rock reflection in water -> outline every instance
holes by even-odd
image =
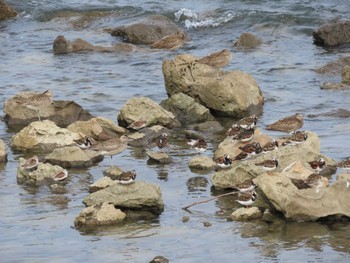
[[[189,192],[194,194],[199,192],[206,192],[207,190],[208,183],[208,179],[204,177],[200,176],[195,176],[197,177],[193,177],[189,178],[186,184]]]

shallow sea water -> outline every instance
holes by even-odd
[[[19,13],[18,18],[0,22],[0,103],[20,92],[52,90],[55,100],[74,100],[93,115],[106,117],[116,121],[118,112],[128,99],[135,96],[147,96],[158,103],[167,97],[161,67],[162,61],[184,52],[200,56],[229,47],[233,55],[232,63],[224,70],[238,69],[252,74],[259,84],[265,99],[264,111],[258,122],[260,128],[282,117],[301,112],[305,117],[304,129],[316,132],[321,139],[321,152],[337,160],[349,156],[349,141],[350,123],[349,118],[331,117],[312,118],[307,116],[343,109],[349,110],[350,91],[321,90],[320,85],[325,81],[340,81],[340,76],[324,76],[316,74],[313,69],[350,53],[349,47],[326,49],[312,45],[312,31],[329,20],[349,18],[350,7],[347,0],[327,1],[224,1],[166,1],[118,1],[114,0],[68,1],[31,1],[7,0]],[[73,228],[74,217],[84,208],[82,203],[90,184],[103,176],[102,172],[111,164],[109,158],[95,166],[82,170],[71,170],[66,184],[67,194],[53,195],[47,186],[33,187],[16,184],[17,159],[25,153],[14,152],[9,145],[14,131],[9,130],[4,122],[0,122],[0,136],[8,146],[8,162],[0,166],[0,253],[2,262],[149,262],[155,255],[162,255],[174,262],[245,262],[249,261],[268,262],[350,262],[350,226],[348,222],[293,223],[282,220],[270,225],[260,221],[244,222],[227,222],[226,215],[238,206],[229,197],[193,207],[192,213],[184,212],[181,207],[212,196],[210,177],[211,173],[197,173],[189,170],[187,163],[195,155],[176,138],[171,138],[174,163],[165,166],[148,164],[144,150],[130,147],[112,160],[124,170],[135,169],[139,179],[160,185],[166,209],[157,219],[132,222],[124,225],[80,231]],[[83,53],[60,56],[52,56],[52,41],[60,34],[71,40],[79,37],[96,45],[111,45],[122,40],[104,32],[103,28],[114,27],[132,22],[145,15],[155,13],[166,15],[186,30],[192,39],[176,52],[140,50],[129,54],[117,53]],[[263,39],[263,45],[252,51],[237,51],[232,44],[241,33],[249,31]],[[211,156],[222,136],[215,135],[205,155]],[[183,223],[182,216],[190,216],[190,221]],[[265,131],[268,135],[277,136],[282,134]],[[202,222],[209,222],[213,225],[205,228]],[[91,11],[99,11],[95,14],[91,20]]]

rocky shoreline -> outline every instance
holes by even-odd
[[[268,212],[275,216],[282,214],[285,219],[297,221],[314,221],[320,219],[350,217],[350,208],[347,204],[349,177],[346,173],[338,174],[336,182],[328,182],[337,169],[338,162],[320,153],[320,140],[314,132],[297,130],[293,135],[286,133],[277,138],[272,138],[260,130],[258,116],[263,113],[264,98],[257,81],[250,74],[238,70],[228,71],[223,70],[224,65],[201,63],[201,59],[188,54],[180,54],[169,60],[163,61],[162,67],[166,92],[170,98],[159,104],[146,97],[134,97],[129,99],[118,113],[118,124],[101,116],[95,117],[73,101],[55,101],[51,91],[40,93],[18,93],[4,102],[5,120],[9,128],[17,130],[11,141],[11,147],[17,151],[28,152],[39,155],[39,161],[35,167],[28,169],[24,166],[26,160],[20,158],[17,176],[18,182],[39,185],[43,183],[64,187],[64,178],[55,180],[58,173],[74,167],[87,167],[95,165],[105,157],[119,154],[128,147],[144,147],[151,144],[157,145],[159,149],[155,152],[146,152],[149,158],[164,165],[171,165],[171,154],[162,151],[167,145],[160,146],[158,140],[164,133],[168,136],[178,136],[179,130],[189,128],[189,134],[183,138],[197,140],[193,134],[198,133],[199,137],[206,137],[198,130],[199,124],[205,127],[222,126],[216,119],[222,116],[232,118],[232,128],[239,126],[242,130],[237,137],[227,135],[215,150],[212,158],[199,156],[208,147],[194,142],[188,147],[200,153],[187,164],[192,169],[215,171],[211,176],[211,184],[218,190],[236,189],[238,185],[247,180],[252,180],[257,186],[257,200],[249,200],[257,206],[252,209],[240,208],[230,217],[236,220],[245,220],[263,218]],[[113,172],[115,177],[105,176],[90,187],[90,194],[82,201],[87,207],[77,217],[74,223],[77,228],[85,226],[92,227],[120,223],[133,213],[160,215],[164,209],[161,188],[156,185],[126,176],[126,172]],[[61,46],[57,49],[57,40],[52,48],[55,55],[83,51],[118,52],[123,49],[129,52],[135,51],[135,45],[148,45],[183,30],[170,22],[155,24],[151,21],[163,21],[161,17],[152,16],[139,23],[108,31],[114,36],[123,36],[130,44],[117,47],[99,47],[82,40],[73,42],[59,38]],[[317,174],[321,177],[319,187],[310,186],[302,188],[295,184],[295,180],[305,184],[309,176],[315,172],[308,163],[321,158],[325,160],[327,169]],[[275,139],[280,147],[266,153],[260,152],[253,154],[245,152],[241,157],[243,147],[256,141],[263,146]],[[322,27],[314,36],[318,44],[333,45],[350,43],[348,39],[341,38],[338,42],[320,41]],[[259,46],[262,40],[247,36],[253,43],[245,44],[244,36],[236,44],[250,49]],[[243,118],[257,116],[255,127],[247,128],[239,123]],[[345,65],[342,69],[342,89],[349,84],[349,66]],[[0,161],[5,162],[7,157],[5,144],[0,140]],[[264,169],[266,160],[278,161],[272,172]],[[226,168],[219,167],[218,160],[225,155],[228,159]],[[293,136],[299,132],[305,138],[293,143]],[[67,50],[62,51],[62,45],[67,45]],[[251,138],[244,139],[250,131]],[[229,132],[221,130],[222,136]],[[337,24],[340,28],[344,28],[344,24]],[[138,49],[150,50],[142,46]],[[191,125],[195,125],[197,129],[191,129]],[[186,34],[185,41],[191,38]],[[140,44],[140,39],[147,40]],[[147,37],[143,37],[146,31]]]

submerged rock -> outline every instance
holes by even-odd
[[[151,44],[161,39],[166,36],[175,34],[179,32],[183,31],[183,29],[177,26],[173,21],[166,17],[162,15],[149,15],[151,16],[144,17],[139,21],[135,23],[128,25],[115,28],[111,30],[111,36],[121,36],[126,41],[135,44]]]
[[[49,154],[45,158],[45,160],[53,164],[57,164],[63,167],[70,168],[75,167],[75,168],[92,166],[98,162],[102,161],[104,157],[98,151],[88,150],[84,150],[77,146],[68,146],[64,147],[55,149]]]
[[[83,202],[86,206],[90,206],[107,202],[114,205],[115,207],[123,209],[144,210],[149,211],[155,214],[161,214],[164,208],[164,204],[162,199],[162,195],[159,186],[141,181],[136,180],[134,183],[127,185],[115,184],[108,187],[99,191],[93,193],[86,197]]]
[[[126,216],[120,209],[116,209],[113,205],[106,202],[91,206],[83,209],[75,219],[74,224],[76,228],[85,227],[83,226],[92,227],[115,224],[124,220]]]
[[[0,164],[1,162],[5,162],[7,161],[7,157],[6,146],[3,140],[1,138],[0,141]]]
[[[242,33],[239,38],[233,45],[239,49],[252,49],[257,47],[261,45],[262,42],[263,41],[254,35],[254,34],[248,32]]]
[[[333,46],[350,43],[350,34],[349,36],[350,28],[350,21],[340,21],[336,22],[333,22],[325,24],[321,26],[315,31],[313,32],[314,44],[324,46]]]
[[[161,102],[160,105],[165,109],[173,113],[176,117],[181,123],[183,125],[187,125],[187,124],[204,122],[213,119],[213,117],[208,109],[202,105],[198,103],[192,98],[180,92],[173,95],[168,99]]]
[[[118,120],[119,124],[125,127],[136,121],[143,120],[146,122],[146,126],[160,125],[171,128],[175,126],[179,126],[178,120],[176,120],[175,116],[170,112],[164,109],[159,105],[150,99],[145,97],[141,97],[137,98],[133,98],[129,99],[126,103],[121,109],[118,115]]]
[[[119,126],[111,120],[107,118],[101,117],[97,117],[86,121],[78,121],[71,124],[66,128],[73,132],[77,133],[81,133],[94,139],[99,141],[103,141],[124,135],[126,131],[125,129]]]
[[[20,129],[28,125],[32,122],[38,120],[38,116],[40,116],[41,120],[48,119],[54,122],[61,127],[65,127],[74,122],[81,120],[87,120],[93,117],[92,115],[86,111],[79,105],[72,101],[54,101],[50,91],[45,91],[44,93],[24,92],[16,94],[14,97],[6,100],[4,104],[5,120],[10,128]],[[42,97],[47,98],[47,103],[40,102]],[[33,99],[36,103],[32,103]]]
[[[340,75],[343,70],[345,66],[350,66],[350,56],[346,56],[348,57],[344,57],[340,58],[337,60],[330,62],[323,66],[314,70],[319,74],[321,74]]]
[[[85,51],[106,52],[130,52],[136,49],[134,45],[122,43],[123,44],[114,44],[114,45],[110,47],[106,47],[93,45],[88,42],[84,40],[79,38],[73,41],[72,42],[66,39],[63,35],[59,35],[54,41],[53,46],[53,52],[55,55],[72,53],[77,52]]]
[[[169,154],[165,153],[166,152],[161,152],[147,151],[147,155],[151,160],[164,164],[168,164],[172,162],[172,159]]]
[[[262,213],[259,209],[258,207],[242,208],[244,207],[240,208],[239,208],[232,213],[229,217],[233,220],[239,221],[243,221],[261,218],[262,217]]]
[[[350,85],[350,66],[345,66],[343,69],[341,76],[342,78],[342,83]]]
[[[4,20],[17,16],[17,12],[9,5],[3,0],[0,0],[0,20]]]
[[[258,115],[262,112],[262,107],[264,100],[262,96],[261,91],[255,79],[250,75],[244,72],[238,71],[220,71],[219,73],[217,68],[204,64],[198,63],[196,58],[190,55],[179,55],[173,60],[165,60],[162,67],[164,76],[167,94],[170,96],[177,93],[181,92],[193,98],[217,115],[236,117],[243,117],[254,113]]]
[[[40,121],[33,122],[12,137],[12,145],[15,149],[20,150],[43,150],[48,151],[52,150],[56,148],[70,145],[74,144],[74,140],[78,140],[81,136],[64,128],[60,128],[53,122],[49,120]]]

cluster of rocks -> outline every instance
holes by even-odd
[[[238,119],[252,114],[261,115],[263,108],[264,98],[256,80],[249,74],[238,70],[226,71],[218,71],[218,67],[200,62],[199,58],[189,54],[182,54],[171,60],[164,60],[162,66],[166,91],[169,98],[158,104],[146,97],[129,98],[118,114],[118,125],[106,118],[93,116],[72,101],[54,101],[51,92],[46,91],[42,94],[28,93],[20,93],[7,100],[4,105],[5,119],[9,127],[21,130],[11,138],[11,146],[18,151],[29,151],[45,153],[44,162],[40,162],[36,171],[26,171],[21,168],[24,160],[20,158],[17,178],[19,182],[38,182],[51,180],[53,174],[64,168],[87,167],[102,161],[106,151],[97,150],[97,146],[80,144],[76,142],[88,139],[95,143],[111,141],[121,143],[121,147],[112,154],[120,153],[127,147],[122,140],[123,136],[128,135],[128,145],[136,147],[151,145],[159,135],[178,127],[196,125],[196,129],[220,126],[215,120],[215,116],[224,116]],[[312,220],[333,215],[349,216],[349,207],[343,204],[348,196],[346,175],[340,175],[338,181],[316,193],[314,189],[299,189],[293,184],[292,179],[304,180],[311,170],[305,165],[307,161],[322,157],[326,160],[328,167],[335,165],[335,161],[320,153],[320,143],[316,134],[308,130],[308,139],[299,145],[282,147],[271,153],[261,154],[244,161],[235,161],[231,168],[218,171],[212,175],[211,180],[214,187],[220,189],[233,188],[245,179],[253,179],[259,186],[259,207],[283,213],[286,218],[296,220]],[[75,221],[76,227],[104,225],[120,222],[137,212],[158,215],[163,212],[164,206],[159,186],[138,180],[124,186],[117,178],[124,172],[114,167],[105,172],[105,176],[90,186],[90,194],[82,201],[87,207],[78,216]],[[155,14],[135,24],[107,30],[114,36],[121,36],[124,40],[133,44],[122,44],[111,47],[95,46],[81,39],[70,42],[62,36],[57,37],[54,44],[54,53],[59,54],[83,51],[99,51],[104,52],[133,51],[138,44],[149,45],[167,36],[183,30],[167,18]],[[213,158],[199,156],[192,159],[189,164],[193,169],[212,169],[217,166],[213,160],[225,154],[236,156],[242,143],[237,143],[227,138],[218,147]],[[263,42],[250,33],[244,33],[235,43],[235,47],[246,49],[257,47]],[[254,164],[275,156],[279,161],[279,168],[272,175],[262,172],[260,167]],[[236,211],[232,218],[240,219],[256,218],[262,216],[260,209],[247,210],[251,216],[241,210]],[[171,163],[171,157],[167,153],[147,151],[149,158],[164,164]],[[334,40],[323,39],[326,34],[321,29],[314,34],[316,44],[334,45]],[[273,139],[256,128],[253,139],[263,145]],[[4,143],[0,140],[0,160],[6,160],[6,151]],[[343,69],[343,83],[349,83],[349,67]],[[45,98],[45,103],[32,105],[33,98],[41,100]],[[337,44],[348,43],[346,35]],[[339,27],[346,30],[346,24]],[[186,33],[185,39],[190,39]]]

